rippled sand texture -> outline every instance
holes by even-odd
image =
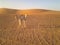
[[[48,11],[44,10],[39,12],[39,10],[35,10],[32,12],[31,11],[33,10],[30,11],[31,13],[26,13],[29,12],[29,11],[25,12],[25,13],[29,14],[28,15],[26,19],[25,24],[26,27],[25,28],[22,22],[21,26],[19,26],[19,22],[15,19],[15,15],[16,13],[15,11],[14,15],[7,13],[9,14],[0,14],[0,45],[60,45],[60,12],[56,11]],[[22,10],[20,13],[22,14]]]

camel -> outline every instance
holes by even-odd
[[[16,15],[15,18],[17,21],[19,25],[19,26],[24,27],[26,27],[26,22],[27,14],[23,14],[25,15]]]

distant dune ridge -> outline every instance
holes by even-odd
[[[56,11],[43,9],[32,9],[28,10],[23,10],[16,12],[22,14],[23,14],[27,13],[25,14],[32,15],[39,15],[50,14],[60,14],[60,11]]]
[[[0,8],[0,45],[60,45],[60,11],[47,10],[43,9],[36,9],[22,10],[12,9],[4,8]],[[19,21],[16,17],[18,17],[16,16],[20,17],[20,15],[27,15],[25,20],[23,21],[25,21],[23,25],[23,23],[20,22],[22,22],[20,18],[19,17]]]
[[[56,11],[43,9],[34,9],[22,10],[14,9],[4,8],[0,8],[0,14],[25,14],[32,15],[36,15],[43,14],[41,15],[46,14],[60,14],[60,11]]]
[[[0,14],[16,14],[16,11],[19,11],[15,9],[4,8],[0,8]]]

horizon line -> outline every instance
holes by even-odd
[[[43,10],[49,10],[56,11],[60,11],[60,10],[51,9],[41,8],[29,8],[25,9],[15,8],[11,8],[3,7],[5,8],[1,7],[0,8],[4,8],[2,9],[6,8],[4,9],[10,9],[21,10],[34,10],[35,9],[40,10],[38,9]]]

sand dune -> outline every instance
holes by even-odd
[[[11,9],[7,9],[3,8],[5,9],[0,9],[0,45],[60,45],[60,11],[56,11],[48,10],[39,9],[25,10],[19,10]],[[17,15],[19,16],[21,14],[28,14],[27,18],[26,19],[26,27],[23,27],[23,23],[22,26],[19,26],[18,22],[15,18],[14,16]]]
[[[17,10],[18,11],[19,10],[14,9],[2,8],[0,8],[0,14],[2,14],[6,15],[7,13],[7,15],[11,14],[15,14]]]
[[[21,10],[16,12],[19,14],[23,14],[34,15],[43,15],[48,14],[46,15],[51,14],[58,14],[59,16],[60,12],[60,11],[56,11],[50,10],[38,9],[31,9],[29,10]]]

